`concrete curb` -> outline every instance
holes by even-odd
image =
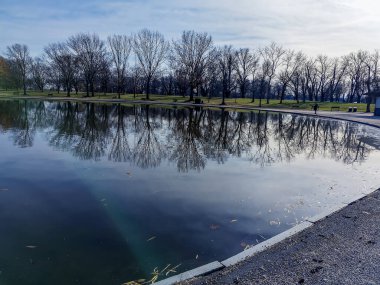
[[[198,267],[194,269],[168,278],[153,284],[160,285],[169,285],[195,277],[208,274],[221,269],[225,266],[219,262],[215,261],[215,262],[210,263],[200,267]]]
[[[245,260],[276,245],[293,236],[311,227],[316,223],[323,220],[332,215],[342,210],[348,206],[366,197],[377,190],[373,190],[368,193],[362,193],[351,198],[348,198],[344,201],[328,209],[317,215],[307,219],[299,224],[275,236],[252,247],[229,258],[220,262],[216,261],[194,269],[160,281],[153,284],[162,285],[170,285],[196,277],[207,275],[216,271],[223,269],[223,268],[232,266]]]
[[[306,221],[295,226],[290,229],[275,236],[252,247],[240,253],[225,260],[221,262],[224,266],[231,266],[236,264],[244,260],[248,257],[254,256],[256,254],[265,250],[286,239],[291,237],[296,234],[312,226],[314,224]]]
[[[329,216],[343,209],[348,206],[348,205],[344,203],[340,203],[340,204],[334,206],[312,217],[306,219],[306,221],[308,221],[314,224],[315,223],[319,221],[323,220]]]

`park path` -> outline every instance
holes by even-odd
[[[366,113],[358,112],[352,113],[352,112],[322,111],[318,111],[316,116],[335,119],[339,119],[349,121],[361,123],[372,126],[380,128],[380,116],[376,116],[372,113]],[[265,108],[265,110],[276,112],[294,113],[298,114],[315,116],[314,111],[308,110],[304,110],[282,109],[269,109]]]
[[[264,284],[268,285],[297,284],[309,284],[313,285],[324,284],[366,285],[373,284],[380,284],[380,191],[379,190],[351,204],[342,210],[313,225],[305,230],[238,264],[205,276],[182,282],[181,285],[224,285],[228,284],[249,285]]]

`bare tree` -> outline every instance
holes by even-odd
[[[56,43],[48,45],[45,49],[45,52],[50,60],[50,64],[53,69],[58,69],[62,79],[64,87],[67,93],[67,97],[70,97],[70,93],[72,88],[74,78],[76,63],[75,64],[76,58],[71,52],[68,47],[65,43]]]
[[[280,102],[281,105],[284,99],[287,87],[291,84],[293,78],[294,80],[295,78],[294,82],[296,86],[298,84],[297,77],[295,77],[296,74],[299,70],[300,65],[303,63],[303,54],[301,53],[297,53],[293,50],[290,50],[286,51],[283,57],[282,63],[283,67],[279,74],[278,78],[281,85]],[[295,88],[295,96],[298,103],[298,88],[299,87]]]
[[[305,98],[307,92],[309,101],[317,100],[317,96],[318,76],[318,72],[316,66],[316,60],[312,58],[309,58],[306,62],[304,69],[305,82],[303,84],[303,90],[304,96]]]
[[[320,93],[320,102],[324,102],[326,98],[326,93],[328,85],[329,79],[330,74],[329,73],[331,67],[331,63],[330,58],[329,58],[325,55],[318,55],[316,59],[316,63],[319,80],[318,89],[318,93]]]
[[[236,65],[235,51],[233,50],[232,46],[224,46],[223,48],[219,48],[218,51],[218,56],[217,58],[219,70],[222,78],[222,105],[225,105],[225,97],[229,98],[231,94],[231,92],[234,86],[233,85],[233,72]]]
[[[100,90],[104,92],[103,93],[105,96],[107,92],[108,91],[111,79],[112,74],[111,73],[111,58],[110,58],[107,53],[102,59],[102,63],[101,61],[99,72],[97,78],[98,76],[98,85]]]
[[[161,66],[165,59],[168,48],[168,44],[165,40],[163,35],[158,32],[155,32],[145,29],[139,32],[134,38],[134,51],[137,57],[140,67],[144,74],[146,85],[146,99],[149,100],[150,87],[153,79],[159,71]]]
[[[10,60],[14,62],[17,68],[20,75],[23,87],[23,94],[26,95],[26,81],[28,69],[30,65],[31,59],[27,45],[15,44],[7,47],[7,55]]]
[[[330,79],[328,85],[328,89],[330,102],[334,102],[334,98],[337,102],[341,94],[338,94],[339,87],[341,87],[343,83],[344,76],[346,75],[346,71],[349,63],[347,58],[345,57],[341,57],[343,58],[334,58],[332,61],[330,68],[331,68],[330,73]]]
[[[290,74],[290,85],[292,90],[294,94],[294,98],[299,104],[299,94],[302,89],[302,84],[304,79],[302,69],[305,64],[307,59],[305,55],[301,52],[298,52],[295,56],[293,68],[292,72]],[[303,97],[303,102],[307,101],[305,96],[303,96]]]
[[[379,81],[379,61],[380,57],[378,49],[377,51],[376,49],[374,53],[367,56],[364,61],[365,66],[367,70],[366,73],[367,79],[366,77],[365,82],[367,90],[367,97],[366,99],[367,103],[366,112],[369,113],[370,111],[370,106],[372,102],[373,96],[372,92],[373,93],[374,91],[378,92],[380,90]]]
[[[260,59],[260,54],[255,51],[253,54],[252,52],[254,64],[251,73],[252,76],[251,87],[252,98],[251,102],[255,102],[255,96],[257,92],[258,88],[258,82],[261,82],[260,77],[259,69],[260,67],[259,63]],[[260,105],[261,107],[261,102]]]
[[[38,89],[42,92],[44,91],[44,88],[47,82],[47,67],[46,63],[42,58],[38,57],[36,57],[33,61],[32,59],[31,68],[32,78]]]
[[[361,98],[364,92],[363,88],[364,81],[365,65],[364,63],[368,55],[365,51],[359,51],[356,53],[349,53],[348,58],[349,62],[347,72],[348,70],[348,79],[349,85],[348,101],[352,103],[356,96],[359,103]]]
[[[108,44],[110,48],[111,52],[113,65],[114,65],[117,77],[117,89],[118,97],[120,100],[120,94],[125,92],[126,71],[128,64],[128,60],[132,47],[132,43],[130,38],[124,35],[113,35],[112,37],[108,37]]]
[[[210,61],[211,52],[213,48],[213,42],[211,36],[206,33],[197,33],[193,31],[184,31],[180,40],[173,42],[173,50],[170,57],[172,66],[177,70],[181,70],[186,77],[190,88],[190,101],[193,101],[194,90],[198,90],[198,87],[202,84],[205,74],[207,71],[207,66]]]
[[[257,66],[258,62],[258,58],[255,53],[252,54],[248,48],[244,48],[236,51],[235,57],[236,59],[235,69],[237,74],[237,82],[239,86],[240,92],[241,97],[244,98],[246,93],[248,83],[249,83],[248,77],[250,76]]]
[[[273,42],[270,45],[260,50],[260,53],[263,59],[263,75],[266,80],[267,84],[266,94],[267,104],[269,104],[269,100],[271,85],[272,81],[276,74],[276,71],[279,66],[281,62],[281,59],[285,52],[285,51],[282,46],[279,45]]]
[[[74,51],[83,72],[84,77],[85,81],[86,91],[86,96],[89,96],[91,90],[91,95],[94,96],[94,84],[96,77],[99,73],[104,62],[104,57],[106,53],[104,42],[95,34],[86,34],[82,33],[76,35],[69,38],[68,42],[68,46]]]
[[[60,93],[62,82],[62,76],[60,70],[54,66],[48,64],[47,67],[47,81],[49,85],[57,91],[57,93]]]

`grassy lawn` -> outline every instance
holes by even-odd
[[[270,100],[270,104],[266,104],[266,100],[262,100],[262,108],[274,108],[279,109],[281,108],[298,110],[310,110],[315,103],[310,101],[302,102],[298,103],[292,100],[285,100],[281,105],[278,100]],[[318,102],[319,110],[331,111],[331,107],[340,107],[340,111],[348,112],[347,111],[349,107],[357,107],[358,112],[366,112],[366,104],[362,103],[357,104],[347,103],[325,102],[322,103]],[[188,97],[177,96],[173,95],[150,95],[150,101],[158,101],[164,103],[171,103],[175,102],[182,103],[188,102]],[[225,100],[226,104],[231,106],[236,105],[240,106],[255,107],[259,107],[259,100],[257,99],[252,103],[250,98],[227,98]],[[36,91],[28,91],[28,96],[33,96],[48,97],[48,94],[53,94],[48,98],[55,97],[66,97],[65,91],[60,93],[49,91],[42,92]],[[22,91],[8,91],[0,90],[0,97],[10,97],[23,96]],[[135,96],[132,94],[121,95],[121,99],[128,100],[145,100],[145,94],[138,94]],[[88,98],[101,99],[116,99],[119,97],[114,93],[109,93],[105,95],[102,93],[96,93],[94,97]],[[209,104],[216,105],[216,106],[221,104],[221,98],[202,98],[203,102]],[[71,97],[74,98],[81,98],[85,96],[85,93],[78,93],[78,95],[72,92]],[[371,111],[374,111],[374,103],[371,106]]]

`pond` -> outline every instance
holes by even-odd
[[[216,260],[223,260],[273,236],[341,201],[362,192],[373,190],[379,186],[380,137],[379,130],[355,123],[286,114],[262,112],[240,112],[185,108],[163,108],[141,105],[105,105],[88,103],[0,100],[0,285],[15,284],[121,284],[132,280],[156,278],[154,272],[160,272],[159,280]]]

